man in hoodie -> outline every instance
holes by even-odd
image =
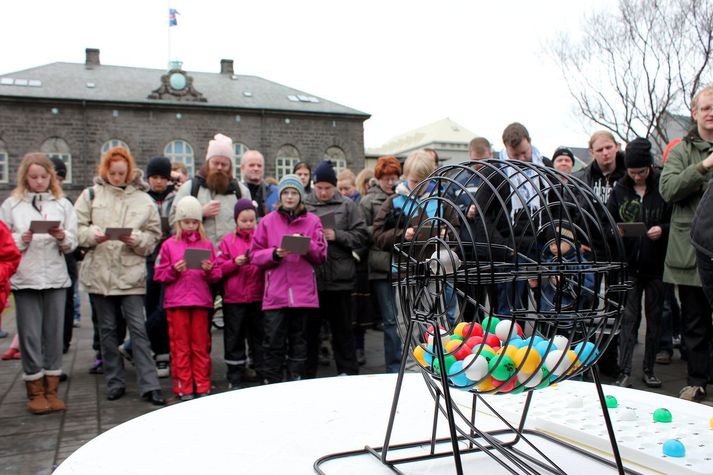
[[[626,169],[624,161],[624,155],[620,150],[620,146],[611,132],[603,130],[595,132],[591,137],[588,146],[592,161],[588,166],[574,173],[573,176],[583,181],[590,187],[603,203],[606,203],[613,187],[616,182],[626,174]]]

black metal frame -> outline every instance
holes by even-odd
[[[435,182],[435,193],[428,196],[426,204],[407,204],[402,217],[420,238],[394,243],[394,259],[399,273],[395,284],[398,288],[405,328],[404,349],[393,398],[383,446],[326,455],[314,463],[314,470],[321,475],[324,462],[344,457],[371,454],[397,474],[399,465],[437,458],[453,457],[456,474],[463,474],[462,454],[485,453],[507,472],[528,474],[549,473],[560,475],[566,473],[529,439],[539,437],[617,469],[619,473],[638,474],[623,466],[596,365],[597,355],[575,366],[575,362],[551,381],[559,382],[588,371],[592,375],[612,447],[613,461],[525,426],[535,387],[518,386],[529,393],[516,426],[512,424],[481,396],[487,393],[500,393],[501,389],[472,389],[472,412],[467,415],[454,405],[450,390],[458,388],[445,370],[447,352],[438,330],[441,325],[448,327],[448,299],[459,298],[478,312],[544,328],[543,337],[550,340],[547,352],[551,349],[555,335],[567,332],[568,341],[595,341],[595,347],[604,350],[617,330],[629,283],[626,279],[625,253],[614,223],[602,202],[582,182],[553,170],[526,163],[485,160],[473,169],[470,162],[441,168],[418,186],[409,197],[417,202],[423,191]],[[434,400],[431,436],[427,440],[398,444],[391,442],[407,361],[412,358],[410,350],[421,344],[423,330],[430,325],[431,330],[427,330],[432,346],[425,350],[439,363],[440,372],[420,365],[425,383]],[[541,309],[539,299],[528,302],[517,301],[514,290],[507,298],[511,314],[507,316],[488,311],[466,291],[457,290],[459,284],[511,284],[541,277],[558,276],[556,288],[561,293],[566,281],[574,283],[574,304],[565,307],[561,296],[552,302],[552,309]],[[570,242],[577,256],[574,262],[546,262],[531,250],[556,243],[558,250],[564,241]],[[479,429],[475,421],[477,404],[483,404],[505,427],[489,432]],[[466,241],[460,240],[454,221],[464,225],[467,206],[476,207],[476,224],[468,225]],[[607,279],[603,294],[585,288],[582,283],[586,272]],[[490,240],[494,221],[505,224],[506,243]],[[449,438],[437,438],[439,415],[447,419]],[[592,246],[592,259],[585,259],[576,243],[581,238]],[[392,456],[395,451],[425,447],[429,449],[421,455]],[[467,187],[476,177],[485,192],[470,193]],[[529,232],[536,244],[521,245],[522,236]],[[522,206],[513,217],[508,207],[517,200]],[[547,204],[535,213],[528,199]],[[583,304],[587,290],[594,297],[591,304]],[[448,443],[451,449],[437,450],[438,446]],[[428,204],[437,211],[427,216]],[[554,366],[559,367],[565,356],[564,352]],[[563,225],[570,229],[568,237],[561,229]],[[544,367],[544,357],[537,370]],[[510,251],[503,259],[503,250]],[[516,378],[514,374],[504,384]],[[534,349],[530,342],[528,353]]]

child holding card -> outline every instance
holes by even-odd
[[[279,208],[265,216],[259,223],[250,252],[250,263],[265,270],[265,284],[262,307],[264,314],[263,375],[265,383],[282,382],[282,367],[287,347],[287,367],[289,380],[300,380],[304,375],[307,348],[303,330],[305,316],[309,309],[319,308],[314,267],[325,263],[327,255],[327,245],[319,218],[306,210],[304,203],[304,186],[297,175],[285,175],[279,183]],[[311,239],[305,254],[297,253],[299,246],[283,248],[283,237],[289,235],[298,235]]]
[[[64,257],[77,246],[77,217],[71,204],[63,195],[51,161],[43,153],[28,153],[22,160],[19,167],[17,185],[11,196],[3,203],[0,217],[7,225],[22,256],[17,271],[10,280],[11,288],[15,298],[17,322],[24,379],[29,401],[27,408],[30,413],[37,414],[65,410],[65,405],[57,396],[62,359],[64,310],[67,291],[71,284]],[[45,223],[50,221],[55,222],[46,230],[37,225],[31,230],[33,221]]]
[[[207,239],[202,223],[201,203],[195,198],[188,196],[181,199],[175,206],[176,225],[175,236],[168,238],[162,245],[156,260],[154,279],[165,284],[164,307],[167,313],[171,359],[171,373],[173,377],[173,389],[176,396],[183,401],[209,394],[211,386],[210,377],[211,364],[210,353],[209,310],[214,306],[210,285],[220,280],[221,276],[220,267],[214,264],[216,256],[211,241]],[[198,250],[206,250],[207,257],[193,265]]]
[[[253,240],[257,219],[257,209],[254,202],[242,197],[234,206],[234,216],[236,223],[235,232],[226,235],[220,243],[218,260],[222,273],[224,290],[223,294],[224,332],[224,347],[228,381],[230,389],[239,388],[242,382],[242,373],[247,365],[247,356],[244,343],[247,337],[253,367],[260,375],[262,371],[263,315],[261,309],[264,286],[263,270],[250,263],[249,249]]]

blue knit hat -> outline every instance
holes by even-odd
[[[304,199],[304,187],[300,179],[297,175],[291,174],[283,176],[279,183],[279,194],[281,195],[284,190],[288,188],[292,188],[298,191],[300,195],[300,201],[302,202]]]
[[[326,182],[330,183],[335,186],[337,185],[337,177],[334,168],[332,160],[322,160],[316,167],[314,171],[314,183],[322,182]]]

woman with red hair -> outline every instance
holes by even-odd
[[[376,296],[384,327],[384,351],[386,371],[391,373],[398,372],[402,353],[401,340],[397,332],[396,307],[394,293],[389,280],[389,275],[391,271],[391,254],[373,245],[369,250],[368,261],[369,280],[372,286],[372,295]],[[385,156],[378,159],[374,172],[375,182],[370,184],[367,195],[363,197],[359,205],[368,228],[369,234],[373,239],[373,227],[374,219],[385,201],[395,193],[395,188],[401,174],[401,168],[399,160],[393,156]]]
[[[164,405],[165,401],[161,391],[146,331],[143,299],[146,291],[146,258],[153,250],[161,236],[160,218],[154,202],[146,192],[149,188],[129,151],[121,147],[113,147],[101,159],[93,186],[83,191],[76,203],[79,240],[80,245],[88,249],[80,269],[80,282],[90,295],[97,313],[108,401],[119,399],[125,392],[123,361],[117,348],[119,344],[117,329],[119,319],[123,316],[131,338],[140,394],[155,405]]]

